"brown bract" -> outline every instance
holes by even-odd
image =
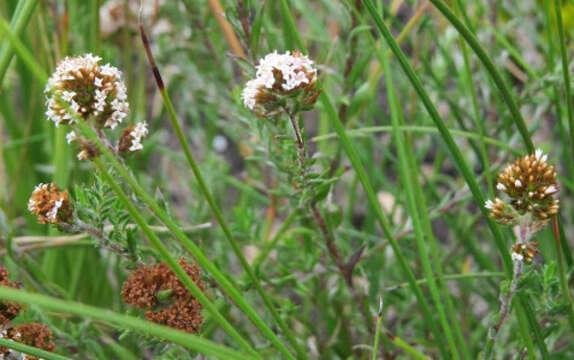
[[[25,308],[21,305],[16,303],[4,301],[0,301],[0,329],[6,327],[7,324],[17,316],[19,315],[20,311]],[[3,268],[0,268],[0,286],[13,288],[17,289],[21,288],[19,284],[11,281],[8,278],[9,273],[7,269]]]
[[[164,261],[153,266],[144,266],[134,271],[124,283],[122,290],[122,295],[125,302],[138,308],[147,310],[145,319],[192,333],[197,333],[203,321],[202,310],[202,305],[196,300]],[[180,258],[178,262],[198,287],[203,291],[204,287],[200,279],[201,273],[197,267],[187,262],[184,258]],[[159,294],[168,291],[166,298],[160,299]]]
[[[49,184],[40,184],[36,187],[31,196],[28,203],[28,210],[33,214],[37,216],[39,223],[43,224],[50,223],[68,223],[72,219],[73,213],[72,206],[68,197],[68,191],[60,191],[54,183]]]
[[[26,345],[38,348],[43,350],[52,352],[56,346],[53,342],[53,335],[50,329],[44,325],[37,323],[27,323],[16,327],[7,329],[0,336]],[[7,355],[15,351],[13,350],[0,347],[0,354]],[[23,354],[23,359],[30,360],[39,360],[35,356]]]

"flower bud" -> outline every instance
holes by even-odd
[[[131,125],[122,133],[122,134],[119,140],[118,147],[118,151],[121,153],[129,153],[138,151],[143,149],[142,139],[146,137],[148,133],[147,123],[143,122]]]

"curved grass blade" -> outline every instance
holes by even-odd
[[[362,185],[368,200],[375,213],[376,218],[385,236],[388,240],[393,250],[401,269],[406,276],[409,283],[416,297],[426,321],[436,339],[440,339],[442,336],[433,318],[426,298],[423,294],[420,286],[416,283],[416,279],[408,263],[391,231],[388,221],[382,210],[370,181],[357,153],[347,135],[346,130],[339,117],[329,97],[323,90],[318,97],[321,101],[345,151]],[[443,357],[447,357],[448,353],[442,342],[438,342],[439,349]],[[295,33],[297,32],[293,21],[288,21],[294,27],[290,30]],[[293,18],[289,10],[283,15]],[[306,48],[301,48],[300,51],[307,53]]]
[[[111,323],[122,328],[134,330],[146,334],[167,340],[185,347],[191,350],[207,355],[215,356],[221,359],[249,359],[250,357],[221,345],[191,334],[129,316],[120,314],[107,310],[74,302],[61,300],[56,298],[38,294],[34,294],[10,288],[0,287],[0,299],[33,305],[53,311],[81,316]]]
[[[259,295],[275,321],[279,326],[287,339],[300,358],[304,359],[308,358],[301,348],[291,330],[283,320],[260,283],[259,279],[247,261],[240,248],[238,243],[211,193],[206,183],[199,167],[191,151],[177,118],[173,104],[165,86],[151,50],[149,46],[149,41],[140,20],[140,24],[139,28],[142,41],[144,45],[147,57],[153,71],[154,76],[168,114],[170,121],[186,157],[188,163],[195,177],[201,192],[208,203],[224,234],[231,246],[242,267],[247,274]],[[262,320],[258,326],[281,351],[288,357],[292,356],[288,350],[273,332],[269,328]]]

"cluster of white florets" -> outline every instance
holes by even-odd
[[[73,123],[75,118],[66,107],[73,111],[76,115],[86,120],[93,117],[97,126],[113,129],[126,118],[129,107],[127,100],[127,91],[119,70],[109,64],[99,65],[100,57],[89,54],[76,57],[67,57],[61,61],[53,74],[48,81],[45,91],[47,98],[47,110],[45,115],[57,125]],[[62,106],[61,101],[66,102],[67,106]]]
[[[287,52],[280,54],[275,51],[262,58],[256,68],[256,77],[247,82],[242,94],[242,98],[245,106],[252,110],[257,110],[258,106],[264,107],[278,100],[278,98],[284,95],[290,95],[300,89],[305,89],[307,93],[308,97],[314,95],[313,91],[317,76],[317,72],[313,65],[313,61],[299,52]]]
[[[137,151],[143,149],[143,147],[142,142],[141,144],[142,139],[146,137],[148,133],[147,123],[144,122],[140,122],[135,125],[134,129],[130,132],[130,136],[132,137],[132,142],[130,148],[129,146],[129,151],[133,151],[131,152]]]

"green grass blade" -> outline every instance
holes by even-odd
[[[219,312],[216,306],[207,297],[203,292],[187,274],[183,268],[178,263],[170,254],[167,248],[155,233],[151,229],[141,214],[125,193],[107,171],[100,159],[95,158],[94,162],[100,173],[104,179],[112,188],[148,239],[160,254],[164,260],[176,274],[178,277],[200,303],[206,307],[210,314],[222,327],[233,338],[247,351],[256,356],[258,355],[251,346],[227,321]]]
[[[563,24],[562,15],[562,10],[561,1],[557,0],[554,0],[554,5],[557,29],[559,37],[559,46],[562,63],[562,72],[564,85],[565,99],[567,110],[569,128],[570,138],[571,154],[574,154],[574,105],[572,100],[572,96],[570,78],[570,74],[569,63]],[[574,161],[574,156],[571,160]]]
[[[291,330],[279,314],[271,300],[262,286],[259,279],[247,261],[241,250],[237,241],[233,235],[229,226],[209,189],[200,169],[192,153],[182,130],[170,97],[164,84],[149,45],[148,40],[142,25],[140,25],[140,33],[146,52],[147,57],[153,70],[157,86],[161,94],[164,105],[168,113],[170,121],[185,155],[187,161],[195,177],[201,192],[208,203],[213,214],[217,220],[225,236],[232,248],[242,267],[247,274],[267,308],[289,342],[300,358],[306,358],[306,354],[300,347]],[[292,356],[289,351],[278,338],[262,320],[258,326],[281,351],[288,357]]]
[[[19,36],[27,25],[34,10],[39,0],[22,0],[18,2],[13,19],[11,20],[10,29],[15,36]],[[2,83],[5,75],[13,55],[13,49],[10,41],[6,40],[0,43],[0,86]]]
[[[504,263],[505,271],[509,277],[512,276],[512,266],[510,256],[506,247],[502,233],[498,226],[488,217],[488,211],[483,205],[485,200],[474,176],[465,161],[459,149],[433,103],[421,83],[405,55],[399,47],[389,30],[386,26],[374,7],[371,0],[366,0],[365,4],[368,10],[375,22],[381,34],[384,38],[399,62],[403,70],[423,103],[446,145],[455,164],[468,185],[470,190],[488,223],[490,228],[493,233],[495,242],[498,248]]]
[[[249,359],[250,357],[228,348],[197,336],[125,315],[120,314],[107,310],[74,302],[66,301],[43,295],[30,293],[5,287],[0,287],[0,299],[37,306],[52,311],[76,315],[101,321],[109,322],[123,329],[129,329],[170,341],[197,352],[207,355],[215,356],[221,359]]]
[[[379,51],[380,56],[378,57],[382,64],[384,73],[387,92],[387,99],[390,110],[390,115],[393,127],[392,136],[397,150],[399,170],[402,183],[406,194],[408,210],[411,216],[419,256],[429,287],[432,298],[438,312],[439,320],[453,359],[460,359],[459,355],[455,342],[452,329],[442,302],[434,272],[431,265],[426,242],[434,243],[434,236],[426,231],[426,226],[423,226],[419,212],[428,212],[423,203],[417,203],[418,199],[415,198],[414,181],[419,178],[415,171],[408,171],[411,165],[409,161],[405,144],[405,140],[399,130],[399,118],[400,104],[395,94],[394,86],[388,58],[384,52]],[[452,319],[455,315],[449,314]]]
[[[498,88],[507,105],[515,123],[522,137],[528,152],[533,153],[534,149],[533,143],[524,120],[516,103],[513,98],[511,93],[503,78],[496,68],[492,60],[488,55],[476,37],[456,16],[442,0],[430,0],[435,6],[448,20],[457,30],[473,50],[485,67]],[[368,4],[372,0],[368,0]]]
[[[385,236],[388,240],[393,250],[402,271],[407,277],[409,283],[415,294],[426,321],[436,339],[441,339],[441,334],[432,317],[428,303],[416,281],[414,274],[410,268],[407,261],[391,231],[389,223],[382,210],[370,181],[357,153],[350,141],[347,135],[346,130],[339,117],[326,91],[322,91],[319,98],[324,108],[331,123],[334,128],[345,151],[363,187],[369,203],[375,212],[375,216]],[[447,352],[442,342],[437,342],[442,355],[447,357]],[[291,22],[293,27],[290,30],[294,33],[298,33],[293,21]],[[301,52],[307,52],[306,48],[301,48]],[[289,14],[283,15],[293,17]]]
[[[10,349],[16,350],[16,351],[34,356],[48,360],[71,360],[71,358],[56,354],[55,353],[43,350],[17,342],[1,338],[0,339],[0,346]]]

